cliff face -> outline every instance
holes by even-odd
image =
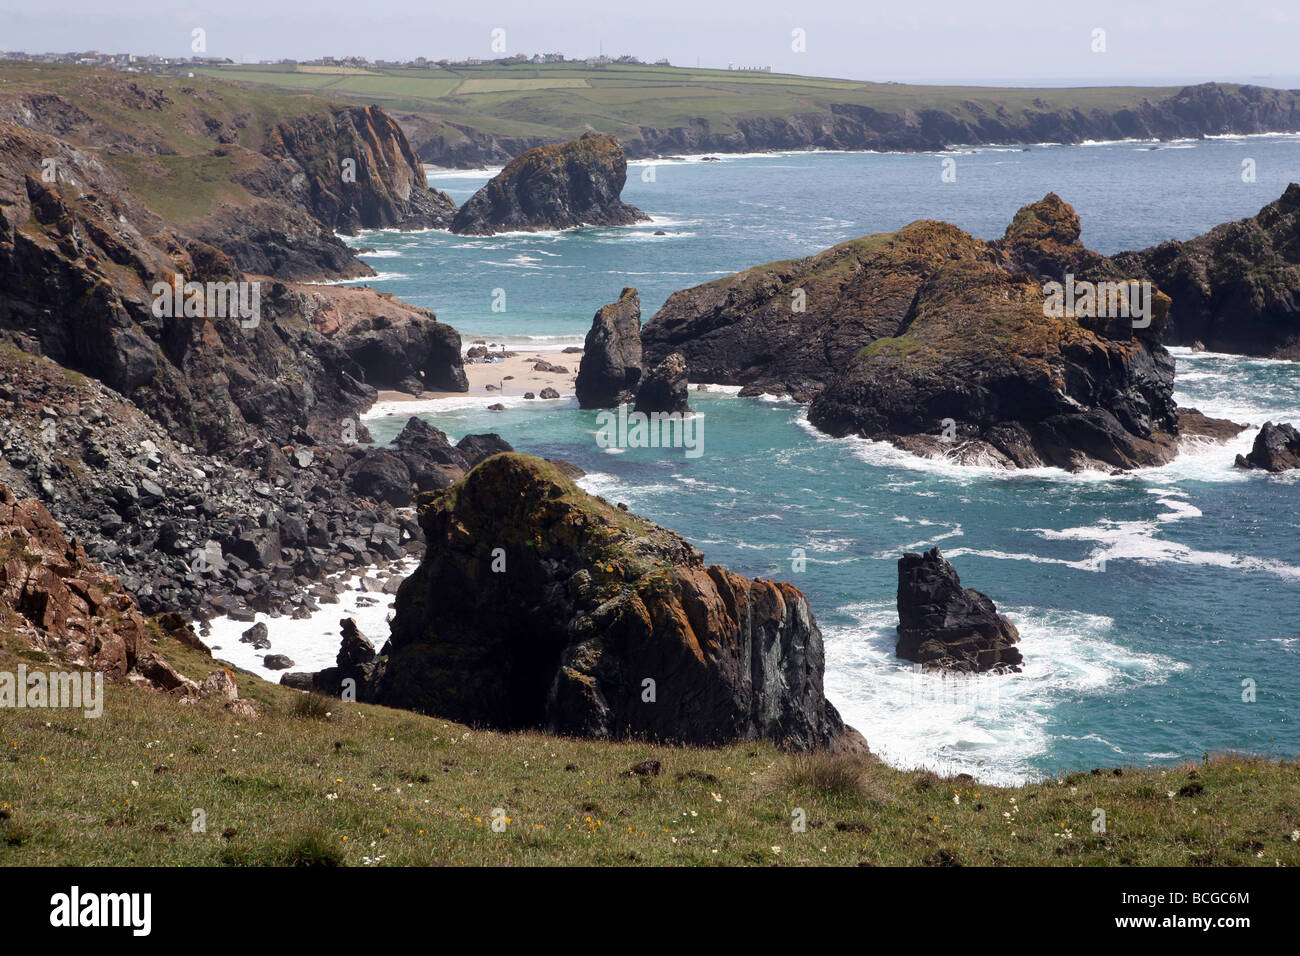
[[[588,132],[576,141],[531,149],[516,158],[463,205],[452,222],[451,230],[457,234],[484,235],[506,231],[531,231],[563,229],[584,225],[623,225],[649,219],[643,212],[621,201],[620,194],[626,180],[626,155],[615,137]]]
[[[1199,342],[1211,350],[1257,356],[1300,360],[1300,185],[1292,183],[1280,198],[1262,208],[1256,216],[1221,225],[1187,242],[1170,241],[1144,250],[1118,254],[1114,260],[1134,274],[1147,276],[1174,299],[1164,341],[1187,346]]]
[[[546,462],[506,453],[488,459],[452,488],[422,497],[421,522],[429,546],[422,564],[400,587],[378,702],[478,725],[505,728],[543,727],[557,733],[610,738],[634,737],[702,744],[763,738],[797,749],[861,744],[857,734],[847,729],[822,693],[823,641],[805,597],[791,585],[741,577],[717,566],[705,567],[701,554],[678,535],[584,493]]]
[[[1006,467],[1132,467],[1165,461],[1175,453],[1179,416],[1172,399],[1173,361],[1157,342],[1170,300],[1151,289],[1149,323],[1118,313],[1049,315],[1045,284],[1071,275],[1090,283],[1125,282],[1133,276],[1079,244],[1079,221],[1072,208],[1052,194],[1019,212],[1002,239],[988,244],[944,223],[923,220],[893,232],[850,241],[808,259],[774,263],[675,294],[644,329],[642,339],[648,363],[681,351],[695,380],[743,385],[749,393],[773,391],[811,402],[809,421],[827,433],[884,439],[919,453]]]
[[[455,203],[444,193],[428,188],[423,168],[397,122],[379,107],[336,107],[329,112],[299,116],[276,125],[262,151],[278,162],[292,161],[298,168],[291,175],[291,188],[317,217],[340,232],[354,235],[360,228],[441,228],[449,226],[456,211]],[[300,172],[304,179],[293,181]]]
[[[778,115],[737,114],[720,124],[697,118],[669,126],[634,125],[618,133],[630,157],[642,158],[683,153],[816,149],[909,151],[942,149],[950,145],[1077,143],[1087,140],[1166,139],[1235,133],[1292,132],[1300,130],[1300,91],[1206,83],[1118,108],[1088,109],[1036,100],[1025,106],[1010,105],[1000,91],[970,90],[970,97],[951,109],[884,109],[853,103],[832,103],[821,109]],[[506,137],[486,134],[470,126],[417,115],[404,117],[417,152],[428,163],[449,166],[471,166],[498,163],[542,142],[540,137]]]
[[[426,372],[428,387],[464,388],[457,335],[427,312],[364,290],[338,289],[310,292],[243,272],[223,252],[166,225],[140,203],[122,177],[95,154],[57,139],[0,123],[3,158],[0,162],[0,331],[18,346],[103,381],[165,424],[174,436],[210,451],[226,447],[254,433],[287,443],[296,427],[321,436],[338,434],[340,420],[352,418],[374,398],[373,387],[364,383],[369,371],[379,385],[394,385],[414,372]],[[255,321],[208,305],[207,283],[243,283],[248,305],[257,289],[259,312]],[[160,308],[156,283],[172,288],[177,281],[203,283],[199,308],[186,310],[186,297]],[[316,329],[307,319],[318,311],[308,303],[330,300],[333,323]],[[49,183],[40,176],[44,159],[54,158],[59,174]]]

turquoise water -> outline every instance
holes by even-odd
[[[490,398],[456,398],[413,406],[450,435],[496,430],[522,451],[570,459],[589,471],[584,486],[684,534],[712,560],[742,573],[790,580],[809,595],[827,641],[827,694],[878,753],[897,765],[968,771],[992,783],[1098,766],[1166,763],[1236,748],[1290,757],[1300,753],[1300,733],[1293,712],[1300,703],[1300,544],[1297,533],[1300,481],[1236,472],[1234,453],[1248,449],[1254,430],[1229,446],[1193,446],[1171,465],[1122,477],[1043,470],[1010,474],[925,461],[868,441],[827,439],[809,428],[801,406],[715,390],[691,395],[703,418],[703,455],[692,460],[680,449],[605,450],[596,445],[597,417],[569,400],[545,403],[506,399],[506,412],[486,412]],[[793,154],[659,165],[651,183],[633,165],[625,197],[657,218],[645,228],[464,239],[441,233],[367,233],[357,240],[380,253],[369,261],[384,274],[369,283],[434,309],[467,337],[530,341],[529,349],[581,340],[594,310],[628,284],[641,288],[646,319],[670,292],[747,265],[812,253],[840,240],[928,216],[947,219],[983,237],[998,236],[1017,207],[1054,189],[1081,212],[1088,245],[1106,253],[1194,235],[1219,222],[1251,214],[1300,176],[1300,140],[1293,136],[1197,142],[1148,151],[1141,143],[959,153],[957,184],[941,184],[939,155]],[[1022,675],[952,678],[918,674],[893,656],[897,556],[936,544],[954,561],[966,584],[987,592],[1020,628],[1027,665]],[[1300,420],[1300,365],[1178,350],[1178,401],[1241,421]],[[460,202],[487,178],[483,173],[430,178]],[[405,416],[368,421],[380,441],[393,437]],[[1259,182],[1243,185],[1238,175],[1243,157],[1256,159]],[[506,289],[506,312],[491,311],[493,289]],[[1253,682],[1255,701],[1243,701],[1244,680]]]

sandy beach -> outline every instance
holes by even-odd
[[[465,371],[469,384],[469,392],[424,391],[419,397],[393,390],[380,390],[377,404],[408,402],[425,402],[442,398],[492,397],[519,398],[530,392],[539,398],[542,390],[548,387],[553,388],[562,398],[573,396],[581,354],[552,351],[520,351],[508,348],[507,352],[516,352],[512,357],[494,358],[491,362],[465,358]],[[568,371],[539,371],[534,368],[539,362],[562,368]]]

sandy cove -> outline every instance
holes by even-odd
[[[562,398],[575,395],[575,385],[581,354],[540,351],[517,351],[512,357],[502,358],[490,363],[475,359],[466,358],[464,368],[469,385],[469,392],[426,391],[418,396],[392,390],[380,390],[376,403],[419,402],[443,398],[484,397],[521,397],[529,391],[538,396],[545,387],[554,388]],[[566,368],[568,373],[535,371],[534,367],[539,361]]]

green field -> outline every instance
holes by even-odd
[[[703,119],[715,133],[731,131],[738,117],[776,117],[825,111],[833,104],[857,105],[888,112],[910,109],[942,109],[962,119],[1003,110],[1013,114],[1032,109],[1116,110],[1177,93],[1177,88],[1134,87],[1015,89],[905,85],[791,75],[631,65],[592,66],[568,64],[452,66],[446,69],[406,67],[374,68],[375,75],[359,75],[341,68],[332,74],[319,70],[234,65],[200,70],[203,75],[285,90],[310,90],[353,102],[375,102],[393,111],[418,114],[431,122],[454,122],[491,135],[560,138],[578,135],[589,126],[627,138],[636,138],[639,125],[668,128]]]

